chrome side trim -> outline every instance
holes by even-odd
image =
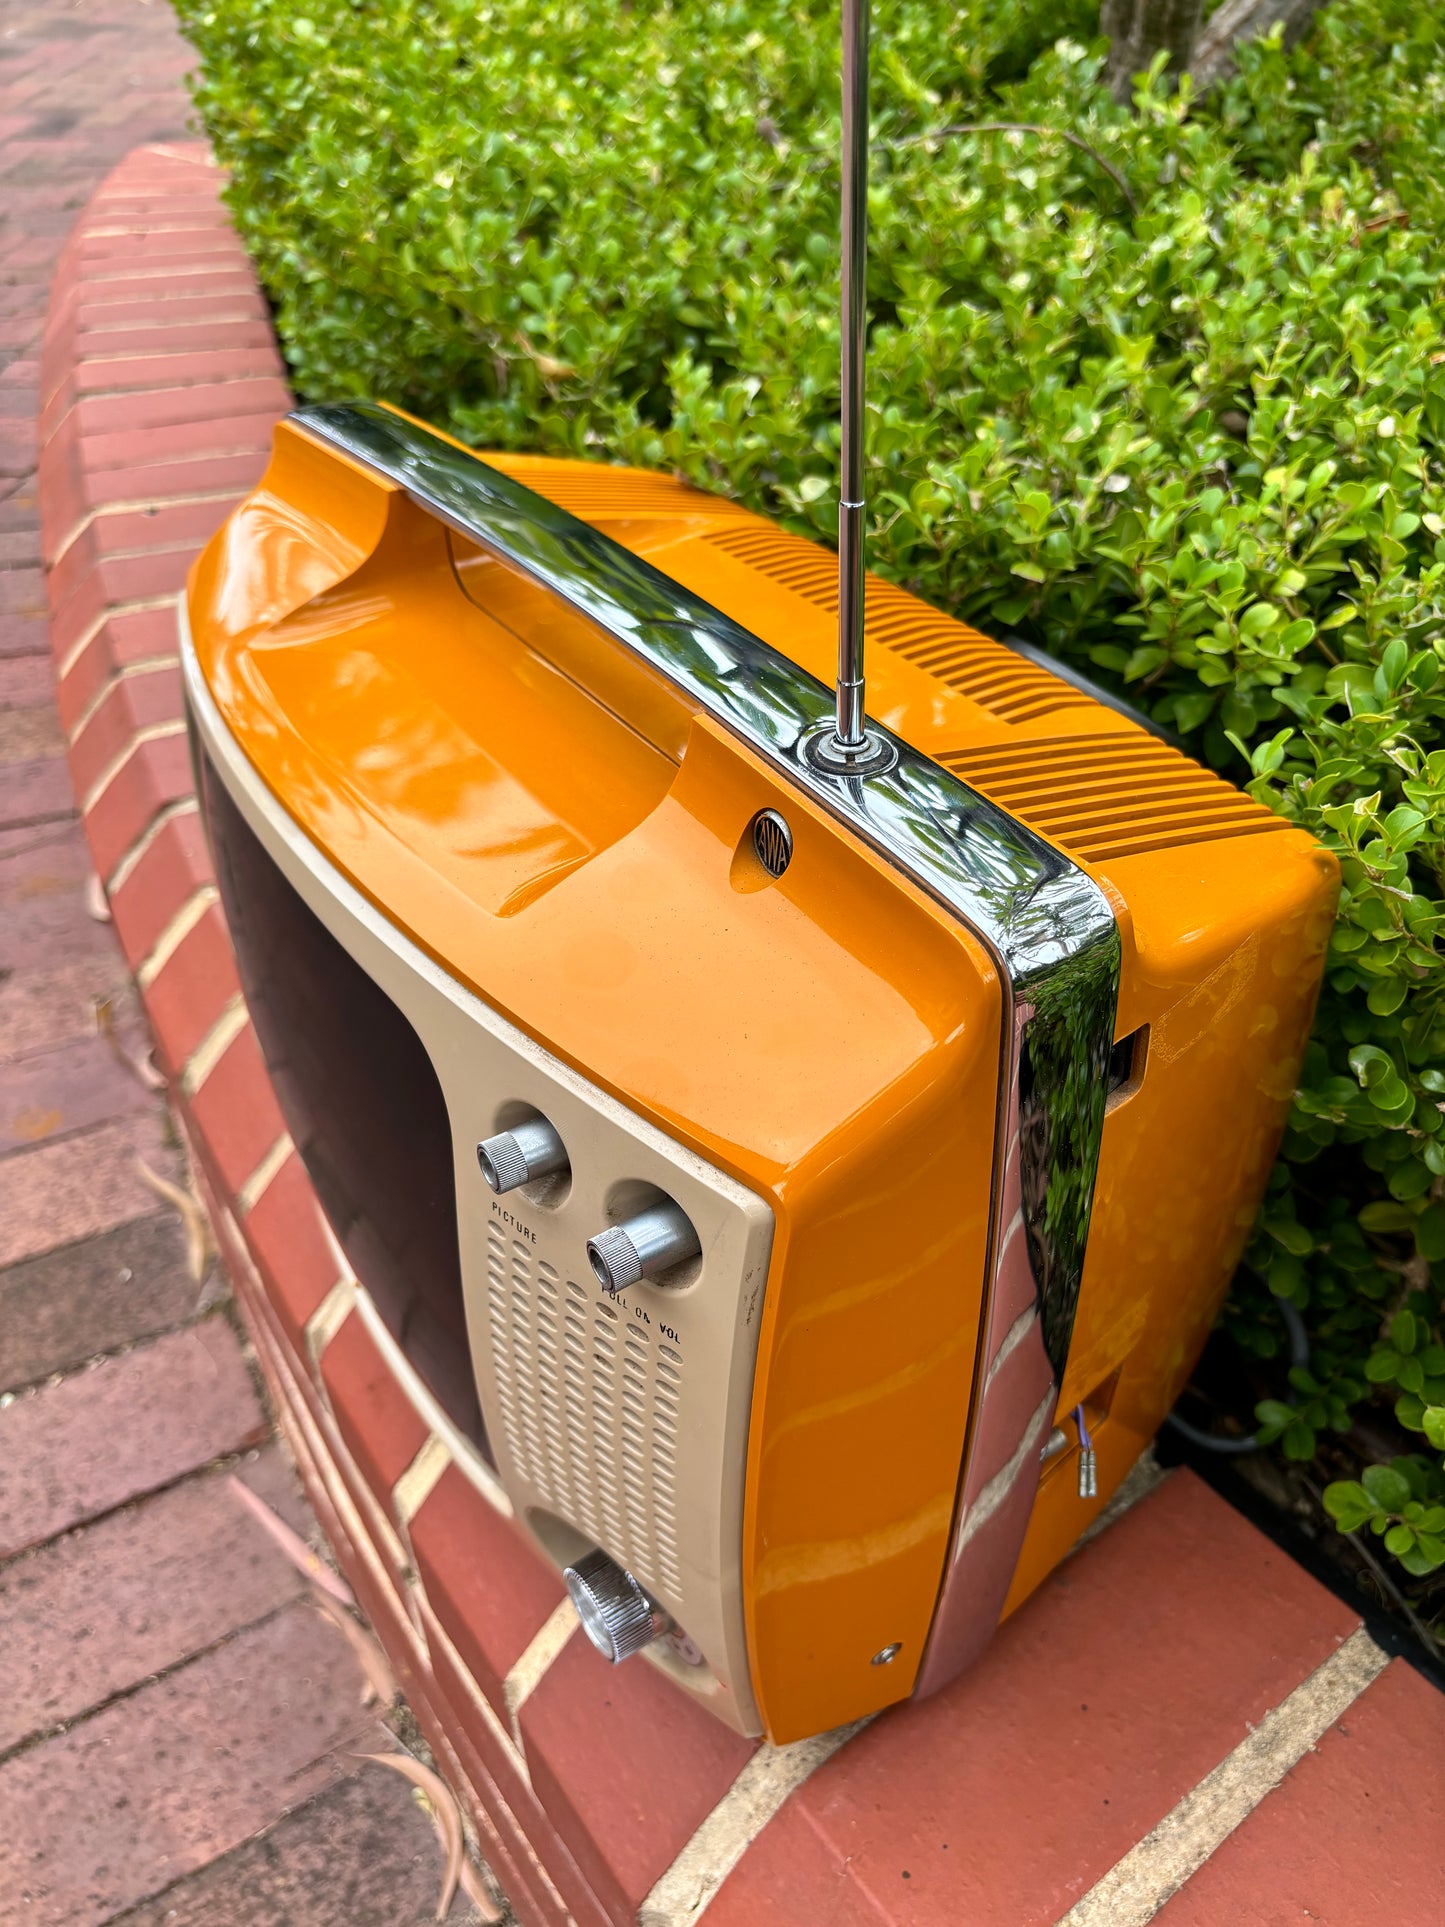
[[[1083,1267],[1102,1130],[1120,970],[1120,937],[1108,899],[1091,877],[1032,831],[905,742],[879,729],[897,755],[892,767],[874,774],[837,776],[821,771],[805,754],[807,740],[832,722],[833,692],[747,629],[600,532],[434,432],[374,404],[304,406],[291,419],[296,427],[403,489],[418,505],[568,603],[672,682],[966,925],[994,955],[1008,988],[988,1292],[950,1572],[963,1548],[970,1494],[992,1489],[1017,1459],[1020,1466],[1003,1509],[1022,1532],[1038,1471],[1037,1452],[1019,1454],[1019,1441],[1036,1421],[1038,1372],[1058,1386],[1067,1357]],[[1016,1326],[1021,1286],[1032,1300],[1038,1331],[1027,1348],[1010,1338],[1009,1355],[1039,1354],[1028,1394],[1008,1395],[1019,1369],[993,1371],[1002,1306],[1013,1306],[1006,1331]],[[1019,1547],[1016,1538],[968,1616],[994,1624]]]

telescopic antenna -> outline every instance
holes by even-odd
[[[841,461],[840,465],[838,663],[834,727],[811,740],[807,752],[814,765],[835,774],[865,774],[891,765],[893,749],[865,721],[864,623],[865,609],[864,401],[866,346],[866,285],[870,0],[842,0],[841,258]]]

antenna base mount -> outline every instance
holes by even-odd
[[[878,775],[892,769],[898,760],[896,749],[881,733],[869,726],[864,726],[861,741],[856,744],[847,743],[839,736],[835,727],[830,725],[804,735],[799,745],[803,759],[813,770],[832,776],[857,777]]]

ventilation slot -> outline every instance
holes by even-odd
[[[944,752],[937,759],[954,773],[1073,856],[1095,863],[1167,848],[1288,828],[1288,823],[1194,761],[1139,731],[1119,734],[1057,737],[1010,748]]]
[[[901,588],[872,576],[868,577],[866,639],[921,668],[1000,717],[1018,724],[1067,708],[1089,705],[1092,699],[1015,654],[1012,650],[936,609]],[[837,557],[804,538],[790,535],[750,519],[748,527],[711,533],[705,538],[719,549],[831,614],[838,606]]]
[[[665,476],[624,469],[609,469],[605,464],[519,464],[514,466],[503,458],[492,457],[494,465],[557,506],[584,520],[681,515],[752,519],[740,505]]]
[[[548,1509],[575,1525],[645,1582],[665,1588],[671,1605],[681,1605],[681,1575],[677,1541],[676,1458],[682,1382],[682,1362],[677,1352],[557,1271],[528,1246],[488,1223],[488,1313],[498,1395],[507,1450]]]

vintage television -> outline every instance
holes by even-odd
[[[1256,1212],[1305,1048],[1337,886],[1335,862],[1312,841],[1063,673],[882,583],[861,576],[861,170],[845,196],[845,445],[839,558],[751,513],[665,476],[570,460],[475,454],[406,416],[372,405],[305,406],[278,427],[270,470],[198,559],[187,594],[182,654],[203,805],[247,999],[290,1128],[398,1375],[471,1478],[565,1572],[588,1634],[613,1659],[642,1651],[735,1728],[786,1742],[946,1683],[1075,1543],[1161,1423],[1200,1350]]]

